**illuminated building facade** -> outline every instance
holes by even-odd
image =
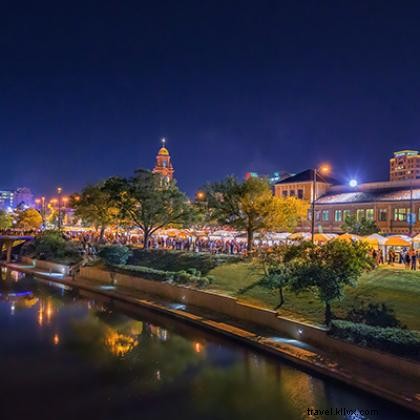
[[[0,193],[0,209],[5,210],[12,210],[14,206],[14,193],[13,191],[5,190],[1,190]]]
[[[277,182],[274,186],[274,195],[280,197],[295,197],[312,203],[313,197],[313,186],[314,170],[309,169],[289,177]],[[328,191],[332,185],[339,183],[332,178],[323,175],[318,173],[317,175],[315,196],[320,197]]]
[[[394,157],[390,159],[390,175],[389,177],[390,181],[398,181],[412,179],[420,179],[420,155],[418,151],[412,150],[402,150],[394,153]]]
[[[162,147],[160,148],[156,157],[156,163],[153,172],[161,175],[166,182],[168,182],[173,179],[174,169],[172,164],[170,155],[168,150],[166,147],[166,143],[165,139],[162,139]]]

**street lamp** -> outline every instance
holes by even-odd
[[[311,240],[313,244],[314,242],[315,226],[315,206],[317,191],[317,179],[319,174],[324,174],[326,175],[330,173],[331,169],[329,165],[323,164],[325,165],[322,165],[318,168],[313,169],[312,195],[311,218]]]
[[[351,179],[349,182],[349,186],[352,188],[353,188],[357,187],[358,183],[359,182],[355,179]]]
[[[61,215],[61,211],[62,199],[61,201],[62,188],[60,187],[57,188],[58,198],[58,229],[62,230],[61,229],[62,225]]]

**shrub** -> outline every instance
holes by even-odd
[[[189,283],[194,276],[186,271],[180,271],[175,274],[174,279],[175,282],[181,284],[185,284]]]
[[[385,328],[347,321],[339,320],[333,320],[329,334],[333,336],[353,343],[383,351],[392,353],[399,356],[411,357],[420,360],[420,332],[413,331],[397,328]]]
[[[145,279],[160,281],[174,282],[175,284],[192,285],[202,288],[206,287],[212,282],[211,276],[207,277],[193,275],[184,270],[177,272],[158,270],[149,267],[126,265],[114,265],[112,269],[125,274],[129,274],[141,277]]]
[[[209,286],[210,282],[208,277],[201,277],[196,280],[196,285],[201,288],[204,288]]]
[[[222,264],[239,262],[241,258],[240,256],[236,256],[220,254],[213,255],[208,253],[193,253],[184,251],[164,250],[146,250],[134,248],[133,250],[133,254],[129,259],[127,264],[132,265],[146,266],[158,269],[172,272],[183,270],[188,271],[194,269],[205,275],[214,268]],[[190,274],[198,275],[196,273],[190,272]]]
[[[125,265],[127,262],[131,254],[131,250],[127,247],[122,245],[109,245],[105,246],[100,250],[99,255],[104,261],[108,265]]]
[[[122,265],[116,265],[111,267],[116,271],[126,274],[131,274],[135,276],[140,276],[146,279],[160,281],[173,281],[175,273],[161,270],[157,270],[152,268],[142,266]]]
[[[38,235],[33,242],[25,245],[22,250],[23,255],[42,260],[47,260],[60,263],[73,264],[81,260],[80,254],[75,243],[69,241],[64,238],[61,232],[53,230],[46,230]]]
[[[373,326],[386,327],[399,328],[403,328],[401,322],[397,319],[395,315],[394,310],[384,303],[370,303],[366,306],[364,302],[362,302],[357,306],[352,308],[348,313],[346,317],[347,320],[356,323],[362,323],[367,324]]]

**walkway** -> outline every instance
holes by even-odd
[[[182,320],[222,334],[239,341],[288,360],[304,368],[341,381],[397,403],[420,413],[420,378],[414,376],[410,378],[400,376],[394,372],[376,368],[343,354],[327,353],[300,341],[280,336],[276,332],[232,320],[217,313],[204,310],[197,307],[187,306],[177,302],[168,302],[157,297],[148,295],[136,290],[115,286],[104,285],[82,278],[73,279],[57,273],[48,273],[24,264],[6,264],[10,269],[34,275],[39,278],[52,282],[60,283],[86,291],[169,315]]]

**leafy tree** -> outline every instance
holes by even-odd
[[[287,246],[277,246],[267,251],[262,251],[257,254],[257,259],[263,269],[264,275],[261,282],[259,284],[264,287],[274,290],[277,290],[279,294],[279,304],[276,309],[281,307],[284,303],[284,288],[288,285],[290,277],[287,266],[284,262],[284,258]]]
[[[0,230],[5,230],[10,229],[13,225],[13,218],[10,214],[3,210],[0,210]]]
[[[41,214],[36,210],[32,208],[29,208],[25,210],[19,210],[16,215],[16,226],[24,230],[37,230],[42,226],[43,220]]]
[[[57,230],[46,230],[36,236],[34,241],[24,245],[24,254],[36,258],[46,260],[68,263],[74,263],[79,261],[81,257],[76,246],[73,242],[66,240],[61,232]]]
[[[297,225],[300,219],[306,215],[307,204],[303,201],[293,197],[283,198],[273,196],[270,186],[266,180],[259,178],[250,178],[242,183],[233,177],[227,177],[225,180],[208,185],[206,189],[206,195],[210,217],[223,225],[229,225],[239,230],[245,230],[247,234],[247,245],[248,251],[252,251],[252,245],[255,232],[266,230],[293,230]]]
[[[75,210],[75,216],[81,219],[85,223],[92,225],[100,229],[100,240],[102,240],[106,228],[117,221],[119,213],[112,199],[110,193],[107,189],[105,183],[99,183],[94,185],[90,185],[84,188],[79,195],[72,195],[71,200],[71,205]]]
[[[290,282],[292,290],[298,292],[309,289],[314,291],[325,305],[325,323],[329,325],[332,317],[331,304],[333,301],[342,297],[344,286],[349,285],[354,286],[363,271],[373,266],[373,262],[368,253],[368,249],[367,245],[359,242],[348,242],[336,240],[328,242],[326,244],[319,246],[307,244],[305,251],[291,261],[288,265],[290,276]]]
[[[144,246],[147,250],[149,243],[149,238],[155,231],[171,224],[183,225],[190,223],[195,213],[186,196],[179,190],[174,181],[162,182],[162,177],[147,170],[138,170],[132,178],[111,178],[105,183],[105,187],[110,193],[112,199],[120,212],[122,218],[129,220],[143,232],[144,238]]]
[[[366,218],[357,219],[356,215],[351,215],[346,217],[343,226],[342,224],[342,229],[346,232],[353,234],[362,235],[360,236],[368,235],[379,232],[379,228],[375,221],[366,219]]]

